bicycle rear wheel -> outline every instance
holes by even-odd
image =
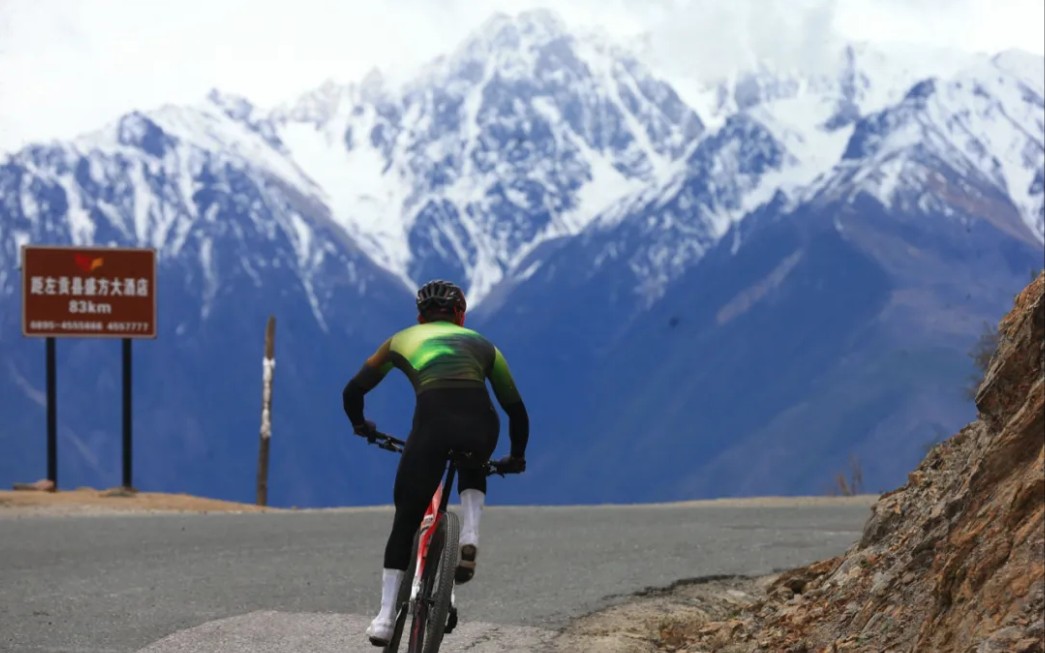
[[[457,515],[446,511],[441,519],[439,531],[441,548],[437,553],[430,551],[428,560],[438,563],[433,571],[433,581],[431,585],[431,606],[422,653],[437,653],[444,635],[449,612],[456,568],[458,564],[460,528]]]

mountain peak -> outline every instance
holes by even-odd
[[[437,58],[436,63],[445,63],[452,70],[468,67],[491,58],[528,59],[554,41],[571,35],[568,27],[555,12],[545,9],[532,9],[512,15],[501,12],[495,13],[477,29],[449,56]]]
[[[254,110],[254,105],[244,97],[239,95],[220,91],[218,88],[212,88],[206,96],[207,101],[208,101],[216,106],[232,119],[242,121],[248,119]]]
[[[1009,49],[994,55],[991,60],[994,66],[1018,79],[1040,95],[1045,95],[1045,57],[1016,49]]]
[[[473,38],[486,39],[495,43],[509,44],[524,40],[532,44],[546,42],[567,33],[567,27],[557,13],[545,7],[523,11],[512,16],[503,12],[494,13],[474,34]]]
[[[360,83],[360,89],[361,95],[365,98],[375,98],[383,94],[386,88],[387,84],[385,77],[379,68],[374,67],[369,70]]]

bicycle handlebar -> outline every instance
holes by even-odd
[[[375,445],[382,449],[396,453],[402,453],[405,447],[405,442],[395,437],[385,433],[377,432],[370,436],[365,436],[369,444]],[[507,474],[519,473],[521,472],[507,471],[500,468],[496,461],[486,461],[482,464],[482,468],[487,476],[497,474],[503,477]]]
[[[373,444],[383,449],[397,453],[402,453],[405,447],[405,442],[385,433],[378,432],[370,436],[365,436],[369,444]]]

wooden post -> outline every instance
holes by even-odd
[[[275,363],[274,354],[275,320],[274,316],[270,316],[267,321],[265,344],[265,354],[263,362],[263,385],[259,459],[258,466],[256,505],[267,506],[267,483],[269,456],[269,447],[271,435],[271,413],[272,389]]]

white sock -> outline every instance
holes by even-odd
[[[462,527],[460,541],[461,545],[478,545],[479,531],[479,523],[485,500],[485,494],[475,489],[467,489],[460,493],[462,512]]]
[[[401,583],[405,574],[404,570],[383,569],[382,580],[382,592],[381,607],[378,618],[385,621],[390,621],[394,615],[395,601],[397,597]]]

